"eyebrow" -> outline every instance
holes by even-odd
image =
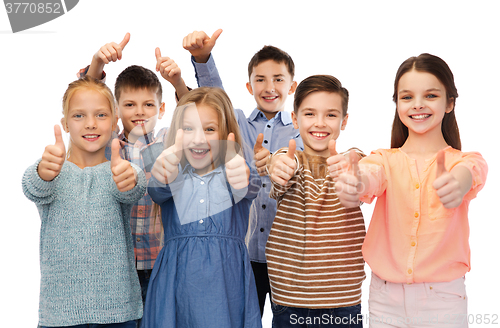
[[[425,92],[438,91],[440,91],[441,93],[442,90],[438,88],[432,88],[425,90]],[[397,93],[399,94],[407,92],[413,92],[410,90],[402,90]]]
[[[285,77],[285,74],[281,74],[282,73],[278,74],[274,74],[273,77]],[[263,75],[255,75],[256,79],[257,77],[261,78],[265,78],[265,76]]]

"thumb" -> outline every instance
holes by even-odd
[[[155,56],[157,60],[161,57],[161,52],[159,47],[158,46],[155,50]]]
[[[65,146],[64,142],[62,138],[62,134],[61,129],[59,125],[55,125],[54,127],[55,145],[61,149],[65,152]]]
[[[349,154],[349,158],[350,170],[359,181],[359,164],[358,166],[359,161],[359,157],[355,151],[353,150],[351,150]]]
[[[126,33],[125,37],[124,38],[119,44],[121,46],[122,50],[123,50],[128,43],[130,39],[130,33]]]
[[[264,139],[264,135],[262,133],[258,133],[260,134],[257,136],[256,142],[254,146],[254,154],[258,153],[262,148],[263,148],[262,143]]]
[[[219,29],[215,31],[210,39],[210,42],[214,44],[215,44],[215,43],[223,31],[222,29]]]
[[[332,139],[329,142],[328,147],[330,154],[330,156],[333,156],[338,154],[336,150],[336,140]]]
[[[436,178],[440,177],[441,175],[447,171],[445,167],[445,156],[444,151],[440,150],[441,151],[438,151],[436,160],[437,162],[437,169]]]
[[[289,148],[288,146],[287,156],[292,159],[294,159],[296,147],[296,143],[294,139],[291,139],[289,142]]]
[[[180,152],[181,152],[183,148],[183,129],[178,129],[176,134],[174,147],[175,145],[176,157],[177,155],[179,159],[180,157],[181,156],[177,153]]]
[[[230,132],[227,138],[227,139],[226,162],[230,160],[236,156],[235,140],[235,136],[234,133]]]
[[[120,151],[120,143],[118,139],[116,138],[112,140],[111,149],[111,166],[112,168],[119,164],[120,160],[121,162]]]

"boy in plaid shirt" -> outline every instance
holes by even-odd
[[[148,182],[151,175],[151,169],[157,157],[163,150],[167,129],[163,127],[155,137],[154,130],[157,120],[161,119],[165,112],[165,104],[162,100],[162,89],[160,81],[154,72],[141,66],[134,65],[127,68],[118,75],[115,85],[115,95],[119,117],[123,126],[123,130],[118,136],[121,147],[121,157],[137,165],[144,170]],[[137,271],[141,285],[143,301],[145,300],[150,275],[156,258],[161,248],[161,233],[160,229],[161,217],[155,218],[151,198],[147,192],[132,208],[130,221],[134,246]],[[85,69],[80,70],[78,77],[88,75],[101,80],[105,80],[104,65],[122,59],[122,51],[131,38],[128,32],[119,44],[112,42],[105,45],[96,52],[90,65]],[[155,52],[157,62],[156,69],[163,77],[173,85],[179,98],[189,91],[181,77],[180,69],[174,61],[167,57],[162,57],[159,47]]]

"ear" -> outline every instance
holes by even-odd
[[[346,125],[347,125],[349,114],[346,114],[342,121],[341,128],[341,130],[344,130]]]
[[[293,110],[291,113],[292,122],[295,129],[299,129],[298,121],[297,116]]]
[[[64,131],[67,133],[69,132],[65,118],[64,117],[60,119],[62,120],[60,121]]]
[[[448,104],[447,104],[445,112],[448,113],[452,112],[454,108],[455,103],[455,99],[452,97],[451,96],[448,100]]]
[[[117,127],[118,121],[119,118],[118,115],[115,115],[113,121],[112,128],[113,132]]]
[[[288,95],[290,95],[294,93],[297,87],[297,82],[295,81],[293,81],[291,85],[290,90],[289,89]]]
[[[247,89],[252,96],[253,94],[253,90],[250,82],[247,82],[246,85]]]
[[[166,103],[162,102],[159,108],[158,120],[159,119],[161,119],[165,113],[165,104]]]

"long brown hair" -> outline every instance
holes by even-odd
[[[427,53],[423,53],[417,57],[410,57],[401,64],[398,70],[395,78],[393,100],[396,104],[396,109],[393,124],[391,138],[391,148],[401,148],[408,138],[408,129],[400,120],[397,109],[398,85],[401,78],[404,74],[412,70],[429,73],[435,76],[444,86],[446,90],[446,94],[448,101],[453,103],[453,109],[450,113],[445,113],[442,123],[441,130],[446,143],[457,150],[461,150],[461,143],[460,136],[455,114],[455,104],[458,93],[454,81],[454,76],[446,62],[438,57]]]

